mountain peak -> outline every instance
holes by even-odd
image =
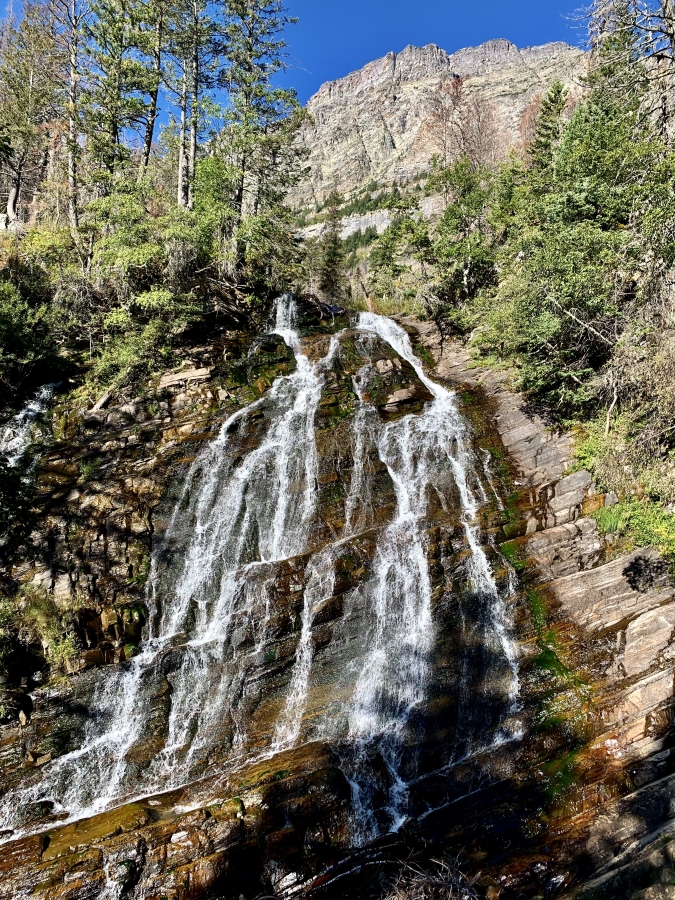
[[[346,194],[373,181],[383,185],[409,181],[428,170],[435,150],[430,135],[429,117],[440,82],[449,77],[463,76],[466,90],[493,106],[497,117],[504,126],[504,139],[507,144],[519,141],[519,127],[524,111],[536,95],[544,92],[557,79],[572,87],[585,69],[585,53],[562,42],[521,49],[505,38],[497,38],[479,46],[461,49],[451,54],[432,42],[422,47],[410,45],[398,52],[391,52],[340,79],[324,84],[308,103],[314,122],[303,129],[302,140],[310,154],[311,175],[293,191],[293,204],[303,206],[322,201],[334,188]]]

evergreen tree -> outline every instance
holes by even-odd
[[[555,150],[562,134],[562,117],[567,101],[568,92],[562,83],[557,81],[552,86],[542,101],[534,138],[530,146],[529,151],[534,169],[542,172],[548,169],[552,164]]]
[[[91,12],[86,29],[89,61],[87,100],[84,126],[94,163],[110,176],[114,175],[118,163],[128,158],[128,148],[124,142],[128,132],[140,129],[146,111],[143,98],[146,76],[145,68],[137,52],[141,39],[140,24],[142,8],[138,0],[93,0]]]
[[[9,162],[13,154],[13,150],[7,127],[4,125],[0,125],[0,164],[7,163]]]
[[[319,288],[326,300],[332,303],[338,303],[343,299],[346,285],[345,268],[345,251],[341,237],[342,221],[342,198],[338,192],[334,191],[327,197],[325,228],[321,243],[321,266],[319,284]]]
[[[27,179],[31,180],[36,188],[44,178],[45,151],[49,142],[50,130],[59,115],[59,92],[64,60],[57,46],[49,8],[44,2],[28,3],[21,20],[9,22],[0,49],[0,121],[3,121],[7,144],[12,147],[12,153],[4,157],[10,173],[5,224],[11,226],[19,219],[19,200]]]
[[[145,112],[145,122],[141,160],[139,170],[139,179],[146,173],[150,161],[159,109],[158,105],[160,88],[163,80],[169,9],[169,0],[151,0],[143,5],[144,15],[140,25],[139,43],[141,52],[147,61],[145,68],[144,91],[146,97]]]
[[[273,84],[274,76],[286,68],[284,29],[296,20],[288,16],[282,0],[222,0],[226,57],[219,76],[219,84],[228,94],[226,127],[221,135],[220,146],[233,170],[234,182],[229,274],[237,282],[241,277],[251,244],[250,235],[263,225],[262,215],[266,218],[265,231],[275,258],[280,260],[289,248],[286,242],[279,249],[274,233],[274,222],[263,213],[274,208],[297,175],[298,148],[294,146],[295,134],[303,118],[295,91],[279,88]]]

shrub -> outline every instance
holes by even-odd
[[[444,860],[437,863],[435,869],[431,872],[409,866],[404,869],[397,880],[386,900],[472,900],[478,896],[473,890],[467,878],[459,868],[457,861],[449,860]]]
[[[52,314],[46,305],[31,306],[13,285],[6,283],[0,283],[0,381],[14,389],[41,363],[53,355],[55,348],[51,332]]]

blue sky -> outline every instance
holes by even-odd
[[[296,87],[303,103],[326,81],[341,77],[392,50],[399,51],[409,44],[422,45],[434,43],[451,52],[462,47],[476,45],[492,38],[504,37],[523,47],[559,40],[579,44],[584,36],[577,26],[568,20],[585,0],[572,0],[286,0],[290,13],[301,18],[299,24],[290,28],[288,34],[291,69],[284,77],[285,84]]]
[[[474,46],[492,38],[505,37],[522,47],[560,40],[576,45],[583,41],[583,31],[570,19],[582,5],[587,5],[591,0],[285,0],[290,14],[299,17],[300,22],[288,29],[289,61],[291,67],[282,80],[284,85],[295,87],[303,104],[326,81],[339,78],[392,50],[399,51],[409,44],[421,46],[432,42],[451,52],[466,46]],[[0,11],[7,11],[8,0],[0,0]]]

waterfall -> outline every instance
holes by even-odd
[[[491,567],[480,543],[480,527],[475,521],[479,505],[469,483],[473,460],[466,428],[451,392],[427,378],[404,330],[390,319],[363,312],[358,325],[365,333],[377,335],[409,363],[434,399],[420,416],[409,416],[382,427],[378,443],[381,460],[385,463],[396,489],[397,515],[378,540],[373,581],[365,587],[373,605],[373,620],[368,649],[355,688],[349,720],[347,770],[352,787],[356,843],[365,843],[384,829],[396,832],[406,820],[408,787],[401,771],[403,740],[412,714],[423,704],[429,673],[429,658],[434,642],[431,584],[427,559],[427,541],[424,524],[429,494],[433,489],[443,505],[450,502],[443,484],[445,471],[451,471],[460,497],[463,526],[470,551],[469,578],[474,592],[489,601],[493,638],[512,671],[511,697],[518,695],[516,652],[505,625],[505,612]],[[369,762],[374,753],[380,757],[390,778],[387,805],[378,817],[373,798],[379,787]]]
[[[214,724],[222,721],[246,671],[237,653],[241,629],[264,629],[270,605],[264,601],[271,578],[268,564],[293,557],[305,550],[316,509],[316,456],[314,420],[323,387],[323,365],[329,365],[337,346],[333,341],[326,359],[312,364],[302,352],[294,323],[294,304],[289,297],[280,299],[275,331],[283,337],[296,356],[296,372],[278,379],[266,396],[228,418],[215,441],[193,462],[161,548],[153,554],[148,590],[151,618],[150,636],[142,652],[122,668],[104,670],[81,748],[54,760],[29,787],[9,792],[0,802],[0,827],[9,829],[21,824],[22,809],[43,800],[52,801],[56,811],[67,811],[75,819],[101,810],[129,796],[180,785],[188,780],[210,745]],[[127,756],[143,737],[149,701],[166,658],[176,646],[180,651],[180,663],[170,675],[171,705],[165,745],[139,777]],[[247,453],[242,450],[240,436],[250,418],[264,411],[269,425],[258,447]],[[234,722],[233,750],[244,741]],[[253,656],[260,652],[261,638],[259,634]],[[166,548],[178,561],[164,558]],[[235,631],[231,626],[236,616],[240,624]]]
[[[12,467],[17,465],[29,447],[34,437],[35,428],[47,409],[57,386],[51,384],[41,387],[34,398],[27,403],[21,411],[7,422],[4,426],[0,426],[0,454],[6,457],[8,465]]]
[[[354,341],[364,365],[353,378],[355,407],[351,421],[351,479],[344,501],[344,519],[327,542],[319,537],[319,461],[316,437],[317,414],[329,376],[340,362],[342,333],[334,336],[323,359],[309,360],[299,336],[295,301],[286,296],[278,301],[275,329],[295,355],[296,371],[277,379],[264,396],[232,415],[190,466],[165,531],[153,550],[148,588],[149,630],[141,652],[124,666],[101,670],[80,748],[57,759],[0,800],[0,829],[21,829],[30,804],[48,800],[71,821],[130,799],[186,784],[213,765],[212,751],[219,747],[218,764],[236,765],[258,753],[277,753],[302,741],[316,658],[314,631],[318,613],[336,590],[336,565],[350,543],[368,532],[375,546],[369,573],[351,594],[360,602],[365,621],[355,656],[344,672],[352,693],[332,722],[313,726],[318,736],[337,744],[353,794],[356,844],[401,827],[408,817],[411,770],[405,759],[415,722],[427,699],[436,635],[428,530],[430,510],[439,505],[449,517],[459,502],[461,527],[468,552],[465,568],[470,590],[486,613],[480,638],[510,671],[509,703],[518,702],[517,660],[503,601],[481,539],[478,511],[487,501],[482,476],[501,503],[488,467],[481,477],[454,394],[427,378],[404,330],[389,319],[362,313]],[[252,749],[248,733],[248,693],[263,667],[274,616],[275,588],[282,567],[294,565],[299,574],[302,604],[296,648],[286,675],[267,747]],[[422,411],[385,422],[367,398],[367,385],[377,375],[369,355],[377,342],[390,348],[409,365],[433,398]],[[376,457],[388,476],[396,504],[388,521],[378,526],[370,464]],[[159,738],[147,732],[152,700],[164,689],[169,695]],[[463,704],[464,753],[486,735],[472,723],[470,699]],[[497,722],[487,737],[496,742],[502,739]],[[140,764],[139,747],[153,748]]]

